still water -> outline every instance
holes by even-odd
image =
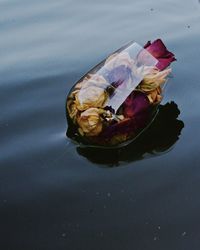
[[[200,117],[199,113],[200,101],[200,4],[198,0],[185,1],[133,0],[116,1],[106,0],[99,1],[39,0],[32,1],[22,0],[0,0],[0,158],[0,245],[2,250],[28,249],[47,250],[103,250],[156,250],[198,250],[200,246],[200,200],[199,196],[200,184]],[[131,40],[135,40],[141,44],[161,37],[169,49],[175,53],[177,60],[173,65],[173,77],[169,81],[158,117],[146,133],[135,143],[124,149],[117,151],[89,150],[74,146],[66,137],[65,99],[68,92],[73,85],[83,74],[109,54]]]

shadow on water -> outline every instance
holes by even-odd
[[[120,166],[120,163],[127,162],[132,162],[152,157],[168,152],[178,139],[184,126],[184,122],[178,119],[180,112],[176,103],[171,102],[164,105],[160,105],[158,114],[154,121],[146,131],[137,139],[133,142],[123,148],[117,149],[98,149],[86,147],[77,147],[77,152],[81,155],[85,157],[90,161],[94,163],[100,164],[111,167]]]

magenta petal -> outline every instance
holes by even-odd
[[[176,60],[174,54],[172,52],[168,51],[166,47],[162,41],[161,39],[158,39],[151,43],[150,41],[146,42],[148,43],[143,47],[150,53],[159,61],[157,65],[158,69],[162,70],[169,66],[171,62],[175,61]]]
[[[106,128],[104,132],[101,135],[101,137],[105,138],[106,140],[113,137],[113,136],[127,134],[131,132],[131,131],[135,131],[137,129],[134,126],[134,124],[132,120],[133,119],[127,119],[121,122],[117,123],[116,123]]]
[[[113,124],[106,128],[104,132],[100,136],[106,139],[107,139],[111,138],[116,135],[124,135],[135,134],[135,135],[145,127],[149,121],[150,114],[150,110],[149,109],[150,105],[149,101],[147,97],[144,93],[138,91],[134,91],[128,97],[123,105],[123,113],[126,118],[126,119],[118,123]]]
[[[149,101],[147,97],[144,93],[137,91],[133,91],[126,100],[123,106],[123,112],[125,117],[127,117],[131,118],[142,112],[147,110],[149,106],[150,106]]]
[[[148,41],[144,46],[145,49],[151,45],[151,41]]]
[[[128,135],[132,134],[137,135],[137,133],[143,129],[147,124],[149,120],[149,112],[145,112],[141,114],[139,114],[131,118],[128,118],[118,123],[113,124],[106,128],[104,132],[101,134],[101,138],[103,138],[106,140],[113,137],[114,136],[124,135]]]
[[[157,58],[162,57],[167,53],[165,52],[168,52],[164,44],[161,40],[162,39],[158,39],[156,40],[151,44],[147,47],[146,46],[146,50],[150,52],[153,56]]]
[[[168,57],[173,58],[175,59],[174,54],[173,53],[168,51],[168,53],[164,53],[166,54],[162,57],[165,58],[170,58]]]
[[[176,60],[175,58],[160,58],[159,61],[156,66],[160,71],[163,70],[168,67],[171,63],[172,62]]]

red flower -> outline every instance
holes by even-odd
[[[123,109],[124,109],[123,113],[125,117],[127,117],[131,118],[138,115],[139,114],[145,113],[148,109],[150,105],[148,98],[147,98],[146,94],[143,93],[138,91],[133,91],[125,101],[123,105]]]
[[[159,61],[156,66],[159,70],[162,70],[168,67],[171,63],[172,62],[176,60],[176,59],[173,53],[167,50],[166,46],[164,44],[161,39],[158,39],[153,42],[149,41],[147,43],[144,47],[145,49]]]

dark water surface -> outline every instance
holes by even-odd
[[[200,15],[200,5],[198,0],[186,1],[133,0],[117,1],[106,0],[98,1],[37,0],[33,1],[19,0],[0,0],[0,168],[0,250],[61,250],[65,249],[74,250],[156,250],[200,250],[200,244],[200,141]],[[109,54],[128,41],[134,39],[141,44],[159,37],[163,39],[171,51],[175,52],[178,61],[173,64],[173,78],[169,81],[160,114],[150,129],[137,143],[123,150],[110,152],[85,150],[74,146],[65,136],[67,127],[65,113],[65,98],[70,88],[83,74]]]

